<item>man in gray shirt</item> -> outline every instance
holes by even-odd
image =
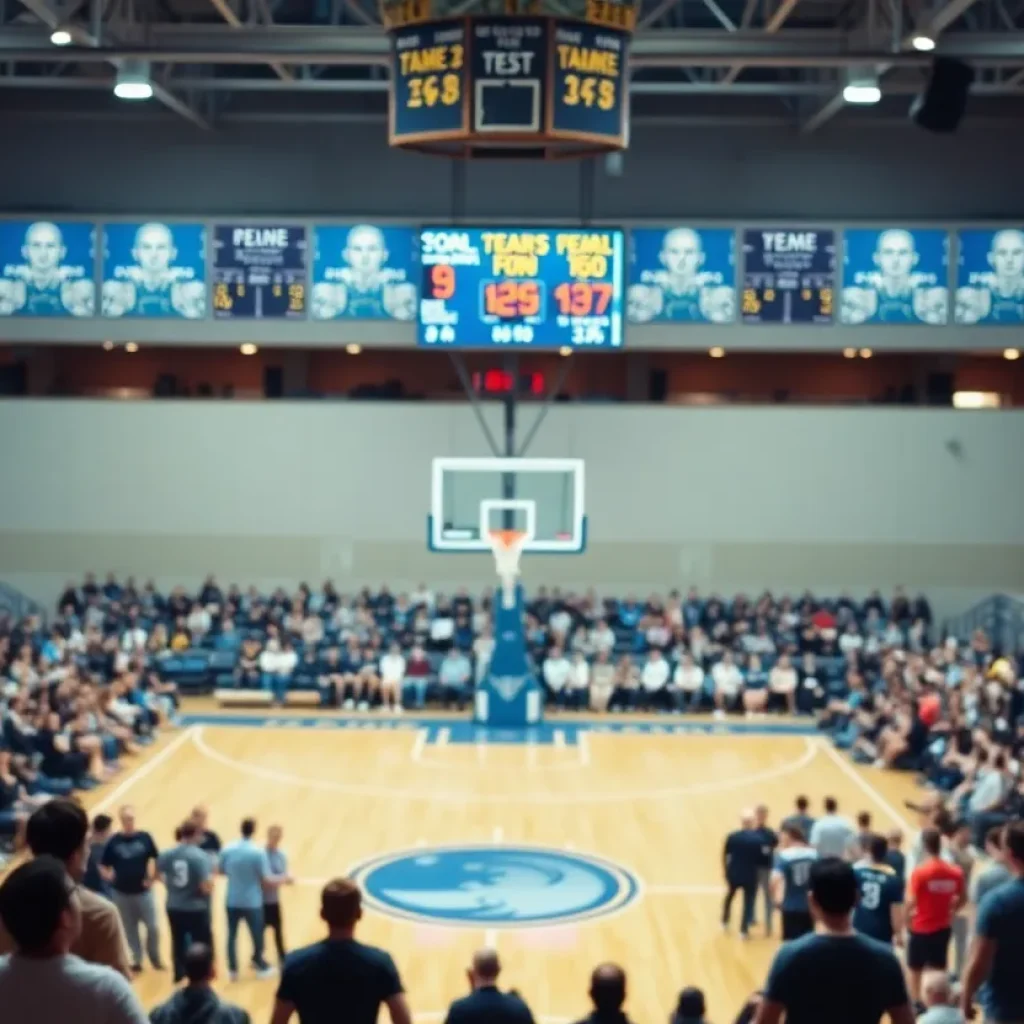
[[[927,971],[924,976],[922,984],[922,994],[926,1011],[917,1018],[917,1024],[964,1024],[964,1019],[960,1009],[953,1004],[953,994],[948,975],[943,971]]]
[[[16,952],[0,958],[0,1011],[4,1024],[49,1024],[53,1022],[73,1022],[77,1024],[148,1024],[146,1014],[127,980],[111,968],[88,963],[69,953],[81,927],[81,910],[77,888],[60,861],[45,855],[36,857],[11,873],[0,887],[0,918],[15,942]]]
[[[160,854],[157,863],[159,873],[167,888],[166,908],[172,939],[172,952],[175,983],[186,976],[185,954],[192,942],[209,946],[212,942],[210,903],[213,868],[212,858],[198,846],[202,838],[196,824],[190,818],[177,831],[178,845]]]
[[[975,876],[970,892],[970,900],[976,909],[987,894],[1016,877],[1007,866],[1003,842],[1004,826],[996,826],[988,831],[985,841],[985,850],[990,861],[989,865]]]
[[[856,837],[856,832],[848,819],[838,813],[838,803],[834,797],[826,797],[824,801],[824,815],[815,821],[810,834],[810,843],[817,851],[820,858],[833,857],[844,859],[851,853]]]

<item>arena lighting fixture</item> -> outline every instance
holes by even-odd
[[[128,59],[123,59],[118,69],[116,83],[114,87],[114,94],[120,99],[132,101],[147,100],[153,97],[153,89],[150,77],[150,65],[148,61]]]
[[[957,409],[998,409],[1001,405],[1001,396],[994,392],[968,391],[957,391],[953,393],[952,400],[953,407]]]
[[[138,352],[139,348],[138,344],[134,342],[128,342],[125,346],[125,351],[130,354]]]
[[[244,356],[250,356],[254,355],[258,352],[258,348],[256,344],[250,342],[248,343],[244,343],[240,345],[240,353]]]
[[[1019,349],[1012,348],[1008,348],[1003,351],[1002,355],[1005,360],[1014,361],[1020,359],[1021,354]]]
[[[107,340],[102,343],[103,350],[108,352],[112,351],[115,347],[113,341]]]
[[[72,41],[72,35],[65,27],[59,26],[51,31],[50,41],[52,45],[62,47],[70,45]]]
[[[709,351],[709,356],[716,359],[725,357],[725,349],[719,346],[714,346]]]
[[[861,348],[859,354],[861,358],[866,359],[870,359],[873,355],[873,351],[869,348]]]
[[[847,82],[843,91],[843,98],[846,103],[857,105],[870,105],[878,103],[881,98],[881,92],[878,82],[878,75],[873,69],[860,67],[849,71]]]
[[[936,42],[933,37],[925,33],[914,34],[911,40],[911,46],[916,50],[922,52],[930,52],[934,50],[936,46]]]
[[[844,358],[849,359],[856,358],[857,354],[857,350],[854,348],[846,347],[842,353]]]
[[[345,346],[345,351],[350,355],[354,356],[360,354],[362,350],[361,346],[359,344],[351,343]]]
[[[567,346],[562,346],[559,350],[559,355],[563,357],[571,356],[573,351],[571,347]]]

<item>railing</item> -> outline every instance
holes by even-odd
[[[17,620],[31,614],[41,613],[41,609],[39,605],[22,592],[0,581],[0,613],[6,613]]]
[[[998,594],[985,599],[961,615],[953,617],[946,622],[947,633],[955,636],[962,641],[967,641],[975,630],[981,629],[989,636],[995,649],[1002,653],[1013,654],[1024,648],[1024,601],[1010,595]]]

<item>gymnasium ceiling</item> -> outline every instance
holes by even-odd
[[[156,95],[145,107],[147,118],[185,118],[207,131],[232,121],[314,123],[385,120],[388,46],[373,0],[62,0],[0,0],[0,117],[124,116],[125,105],[110,92],[117,66],[125,57],[151,59]],[[909,42],[916,32],[936,38],[937,52],[969,61],[977,71],[968,116],[998,119],[992,130],[1020,132],[1024,129],[1024,0],[811,0],[643,0],[633,47],[632,113],[635,123],[713,122],[740,127],[747,122],[786,121],[809,135],[834,120],[903,118],[926,77],[930,55],[915,52]],[[877,106],[850,111],[840,96],[849,73],[865,67],[879,74],[884,98]],[[52,27],[68,27],[74,42],[60,49],[49,42]]]

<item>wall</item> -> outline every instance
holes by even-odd
[[[453,214],[453,165],[443,160],[388,150],[384,124],[227,124],[206,135],[185,122],[145,120],[126,113],[116,119],[66,118],[3,119],[4,158],[0,162],[0,207],[5,211],[57,210],[71,213],[297,215],[446,219]],[[751,217],[906,220],[1024,216],[1019,170],[1024,158],[1024,133],[1007,131],[1005,122],[969,120],[955,137],[928,135],[903,122],[867,124],[846,119],[808,137],[786,124],[701,126],[636,124],[621,178],[596,173],[592,215],[597,218],[719,217],[733,222]],[[580,215],[581,165],[574,162],[487,161],[468,165],[461,209],[465,219],[499,217],[576,218]],[[68,187],[67,167],[75,167],[74,189]]]
[[[696,584],[705,589],[862,589],[903,584],[941,597],[950,611],[991,590],[1024,591],[1024,477],[1024,413],[770,408],[675,409],[554,406],[528,454],[585,458],[591,547],[585,556],[527,559],[526,582],[638,589]],[[64,580],[92,569],[157,577],[161,584],[197,582],[208,570],[231,582],[290,583],[333,576],[344,586],[387,580],[398,586],[493,582],[493,563],[481,556],[436,556],[424,549],[430,461],[436,455],[488,455],[482,434],[466,404],[155,403],[0,401],[0,495],[0,578],[49,603]],[[497,431],[501,412],[492,405],[486,413]]]

